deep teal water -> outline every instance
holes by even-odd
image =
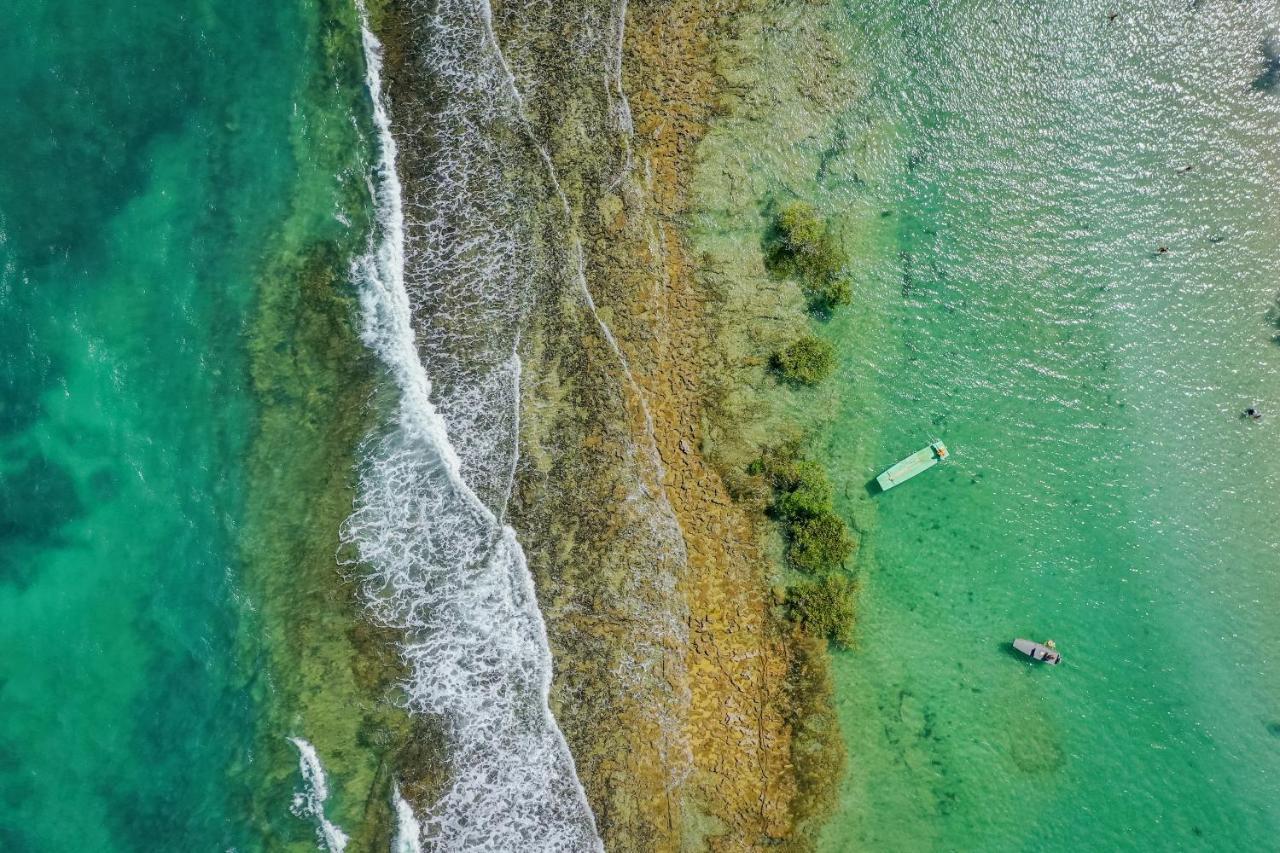
[[[244,347],[260,264],[284,213],[294,163],[289,132],[295,99],[309,69],[302,45],[310,7],[258,2],[135,3],[34,0],[0,14],[0,152],[0,490],[0,848],[7,850],[216,850],[249,843],[248,810],[255,784],[251,750],[255,722],[253,649],[236,638],[246,618],[236,538],[244,522],[245,457],[254,415]]]

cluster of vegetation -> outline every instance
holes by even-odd
[[[810,203],[793,201],[780,207],[765,243],[765,264],[773,275],[797,279],[807,298],[810,310],[821,315],[829,315],[835,308],[851,301],[851,287],[846,270],[848,258],[827,225]],[[835,348],[828,342],[813,335],[805,335],[773,354],[770,364],[783,380],[796,385],[814,386],[833,373],[836,363]]]
[[[765,507],[784,535],[791,582],[774,593],[795,627],[791,631],[793,655],[786,682],[792,726],[791,757],[798,787],[789,806],[794,822],[791,850],[815,850],[819,829],[835,809],[837,785],[845,766],[844,747],[834,706],[827,647],[830,641],[848,647],[854,640],[856,584],[846,567],[856,550],[856,540],[843,518],[835,512],[833,486],[823,466],[804,455],[800,440],[765,448],[742,476],[742,469],[733,472],[731,490],[735,496]],[[796,201],[780,207],[764,244],[766,268],[776,277],[795,279],[807,299],[809,312],[824,320],[838,307],[852,302],[845,252],[812,205]],[[779,380],[797,386],[814,386],[828,378],[836,368],[836,347],[814,334],[805,334],[773,353],[769,364]]]
[[[798,785],[789,807],[793,816],[795,843],[786,849],[799,851],[816,849],[819,832],[836,807],[836,792],[846,764],[845,748],[834,706],[834,689],[826,653],[826,642],[818,637],[802,633],[793,639],[793,655],[785,686],[788,699],[789,721],[792,729],[791,758]]]
[[[817,574],[842,567],[855,548],[855,544],[843,520],[832,511],[824,511],[817,515],[797,520],[791,523],[789,556],[793,565],[806,572]]]
[[[843,568],[857,546],[844,520],[835,512],[832,486],[824,468],[812,460],[804,458],[796,442],[779,447],[767,448],[749,470],[751,474],[764,477],[774,494],[768,510],[780,523],[787,541],[787,557],[791,566],[811,577],[789,587],[787,598],[789,614],[813,635],[830,639],[844,645],[852,643],[854,584]]]
[[[855,615],[854,606],[855,584],[846,573],[833,570],[815,579],[803,581],[792,586],[788,592],[788,604],[792,616],[815,636],[826,637],[846,647],[852,644]]]
[[[836,365],[835,348],[830,342],[812,335],[807,335],[798,339],[772,356],[771,364],[785,380],[795,384],[810,386],[818,384],[832,373]]]
[[[766,246],[766,266],[776,275],[797,279],[815,311],[829,312],[837,306],[849,304],[852,296],[851,286],[846,272],[847,256],[813,206],[807,202],[793,201],[780,208]]]
[[[834,511],[832,486],[824,468],[817,462],[803,457],[798,444],[793,442],[779,447],[766,449],[751,467],[750,473],[764,476],[773,492],[773,499],[769,508],[772,515],[782,523],[789,544],[787,556],[794,567],[811,575],[840,568],[854,551],[855,543],[844,521]]]

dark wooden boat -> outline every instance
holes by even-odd
[[[1057,652],[1054,642],[1050,640],[1043,644],[1025,639],[1019,638],[1013,641],[1013,647],[1018,651],[1030,657],[1034,660],[1056,665],[1061,662],[1061,654]]]

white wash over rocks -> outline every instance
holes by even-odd
[[[297,816],[315,823],[318,847],[327,853],[343,853],[350,839],[341,828],[326,818],[325,805],[329,795],[327,779],[317,752],[311,743],[301,738],[291,736],[290,740],[299,751],[299,770],[305,786],[293,796],[291,810]]]
[[[491,496],[494,481],[509,483],[515,443],[485,448],[480,455],[500,460],[495,466],[464,465],[432,400],[432,386],[419,353],[406,285],[405,229],[395,143],[381,85],[381,50],[365,19],[363,36],[380,158],[372,183],[379,214],[374,243],[354,268],[364,316],[363,339],[385,365],[391,400],[384,423],[366,443],[356,506],[343,528],[343,540],[353,547],[364,570],[364,592],[374,619],[403,633],[401,651],[411,670],[405,688],[410,712],[430,716],[442,726],[449,752],[448,788],[415,816],[398,794],[396,804],[416,820],[420,850],[482,850],[577,851],[601,849],[592,816],[563,737],[547,706],[552,663],[528,568],[514,533],[467,482],[474,477]],[[442,2],[431,24],[450,31],[451,38],[440,38],[441,51],[484,56],[487,29],[474,4]],[[488,372],[475,373],[477,408],[513,417],[519,363],[510,352]],[[493,245],[475,244],[473,258],[497,258],[496,263],[516,263],[500,234],[492,234]],[[450,69],[448,56],[440,56],[440,79],[461,87],[471,67]],[[445,276],[457,271],[416,259],[417,277]],[[455,432],[484,434],[483,422]],[[469,84],[482,92],[487,82],[478,78]],[[413,849],[402,836],[400,849]]]

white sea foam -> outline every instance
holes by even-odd
[[[592,817],[566,744],[547,706],[552,664],[528,569],[514,534],[467,484],[471,472],[487,484],[509,482],[514,438],[493,467],[465,469],[431,400],[432,387],[418,353],[405,278],[405,242],[401,187],[396,171],[397,150],[380,84],[381,48],[365,22],[363,37],[381,157],[373,189],[379,210],[378,239],[352,270],[361,289],[365,343],[383,360],[399,398],[389,424],[367,443],[356,508],[342,530],[367,570],[363,588],[374,618],[403,632],[402,652],[411,669],[405,688],[410,711],[431,716],[443,726],[450,745],[450,787],[414,820],[422,850],[601,850]],[[497,375],[496,388],[507,396],[518,377],[518,364],[509,353],[472,376],[482,383]],[[483,259],[485,247],[475,245],[473,258]]]
[[[302,738],[290,737],[291,741],[299,751],[299,769],[304,781],[304,789],[294,793],[291,810],[296,816],[315,822],[319,849],[332,853],[343,853],[349,840],[341,828],[327,819],[324,808],[329,795],[326,776],[317,752],[312,744]]]
[[[392,800],[397,819],[397,833],[391,848],[392,853],[423,853],[421,824],[414,812],[410,803],[402,796],[398,785],[394,785]]]
[[[492,54],[492,78],[508,95],[504,110],[512,127],[521,131],[542,167],[546,188],[560,208],[565,233],[559,261],[563,284],[575,290],[612,355],[622,395],[616,415],[640,416],[641,440],[627,442],[622,457],[613,463],[629,490],[613,509],[617,538],[628,543],[621,586],[610,590],[613,605],[627,614],[630,645],[613,674],[626,695],[643,696],[639,709],[656,727],[659,734],[649,742],[665,775],[667,791],[678,789],[692,771],[693,759],[685,722],[690,692],[682,656],[667,651],[688,646],[688,605],[677,589],[677,577],[688,561],[682,530],[664,488],[665,470],[658,448],[654,420],[624,350],[598,311],[586,274],[586,256],[552,152],[535,131],[518,79],[529,84],[538,78],[532,69],[514,69],[499,43],[489,0],[477,0],[477,15],[484,37],[474,54]],[[633,127],[621,80],[626,1],[612,0],[606,17],[599,6],[583,4],[570,51],[575,54],[587,79],[594,80],[602,69],[610,125],[597,128],[601,135],[618,132],[627,143],[609,186],[615,189],[631,168],[633,155],[629,140]],[[524,21],[548,23],[530,12],[530,4],[517,1],[503,6],[506,15]],[[597,638],[579,637],[589,645]]]

